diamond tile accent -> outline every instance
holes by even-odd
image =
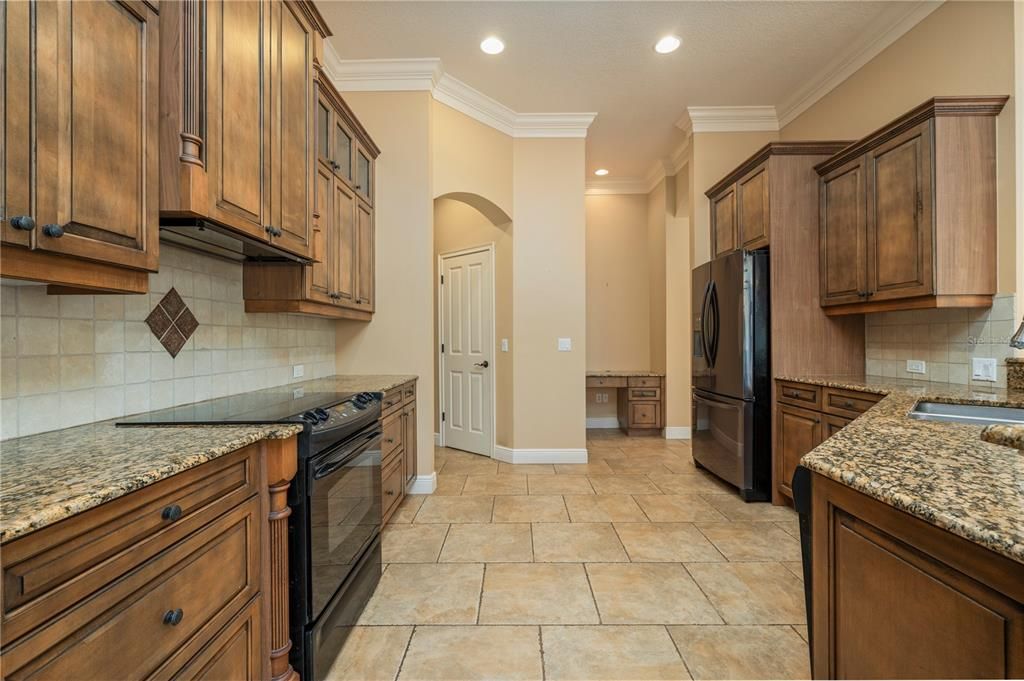
[[[145,320],[150,329],[171,356],[176,357],[200,324],[173,287],[154,308]]]

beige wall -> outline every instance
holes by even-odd
[[[668,179],[674,186],[674,204],[668,207],[665,247],[665,337],[666,355],[665,414],[666,436],[672,438],[686,437],[691,423],[691,362],[692,319],[690,314],[691,298],[691,236],[688,212],[689,199],[688,194],[689,185],[688,168],[684,168],[675,176]]]
[[[337,372],[343,374],[414,374],[419,376],[417,417],[418,475],[429,475],[433,472],[434,354],[430,339],[434,328],[431,282],[435,265],[433,254],[433,204],[431,150],[431,96],[424,92],[346,92],[345,99],[383,151],[377,162],[376,223],[376,313],[370,323],[342,321],[337,324]],[[423,342],[409,342],[420,337]]]
[[[516,448],[559,448],[582,449],[585,444],[586,297],[586,239],[584,198],[585,148],[583,139],[538,139],[522,138],[514,140],[513,210],[515,238],[513,258],[514,296],[514,440]],[[557,338],[570,337],[573,343],[572,352],[557,352]]]
[[[664,372],[666,359],[665,330],[666,299],[665,294],[666,270],[665,252],[668,203],[674,194],[674,184],[669,187],[667,178],[659,182],[647,196],[647,263],[650,294],[650,367],[652,371]]]
[[[585,200],[586,212],[586,309],[587,343],[586,365],[588,370],[647,370],[650,365],[650,323],[647,236],[647,198],[641,194],[587,196]]]
[[[947,2],[780,131],[782,139],[853,139],[862,137],[931,97],[938,95],[1014,95],[1014,2]],[[998,140],[998,256],[997,279],[999,293],[1017,290],[1017,262],[1024,247],[1017,236],[1015,187],[1015,101],[1011,98],[997,120]]]
[[[496,225],[477,209],[461,201],[442,198],[434,201],[434,254],[436,263],[438,255],[494,244],[495,335],[492,359],[493,370],[492,375],[495,384],[495,444],[512,447],[513,411],[513,352],[500,352],[501,338],[513,339],[513,296],[512,263],[513,235],[511,221]],[[440,430],[439,407],[440,376],[437,371],[438,331],[437,266],[434,270],[434,342],[435,374],[438,378],[438,386],[435,392],[434,427],[436,432]]]

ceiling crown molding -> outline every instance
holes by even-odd
[[[860,35],[859,39],[846,50],[826,65],[817,76],[808,80],[806,85],[795,92],[778,106],[780,127],[787,125],[843,82],[942,5],[945,0],[927,0],[914,2],[898,2],[883,11]]]
[[[649,194],[666,177],[677,175],[688,163],[689,155],[689,147],[692,136],[687,134],[683,140],[667,157],[657,160],[645,176],[641,178],[632,177],[626,178],[599,178],[589,180],[586,184],[586,195],[640,194]]]
[[[687,108],[687,113],[676,122],[677,127],[689,133],[728,132],[779,131],[779,123],[774,106],[691,106]]]
[[[623,179],[597,179],[591,180],[586,183],[585,195],[595,195],[648,194],[651,190],[648,186],[646,179],[628,178]]]
[[[445,72],[441,60],[437,58],[399,59],[341,60],[329,42],[325,42],[325,72],[339,91],[429,91],[435,100],[503,133],[517,138],[584,138],[597,113],[519,113]]]

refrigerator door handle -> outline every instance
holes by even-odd
[[[712,283],[710,280],[705,287],[701,307],[700,326],[699,331],[701,347],[708,367],[711,368],[712,364],[708,340],[708,332],[707,328],[708,314],[708,306]]]
[[[706,341],[709,364],[713,369],[716,363],[719,341],[719,326],[720,324],[717,288],[713,280],[709,285],[708,296],[708,311],[706,317],[710,322],[709,340]]]

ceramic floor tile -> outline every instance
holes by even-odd
[[[602,624],[721,624],[722,620],[684,567],[680,564],[634,563],[630,564],[590,564],[586,566]]]
[[[789,521],[796,517],[795,511],[787,506],[775,506],[768,502],[745,502],[738,495],[734,494],[701,494],[704,499],[722,513],[731,521],[777,521],[784,522]]]
[[[794,630],[805,642],[809,641],[808,632],[808,625],[791,625]]]
[[[678,474],[687,474],[704,473],[695,466],[691,457],[682,455],[675,460],[671,461],[667,461],[663,464],[670,472]],[[726,485],[725,489],[730,491],[730,493],[735,493],[732,487]]]
[[[621,474],[617,475],[590,475],[589,477],[594,489],[597,494],[659,494],[660,490],[644,475]]]
[[[493,497],[487,496],[448,496],[432,497],[424,502],[415,518],[414,523],[485,523],[490,521],[493,504]]]
[[[727,493],[731,490],[727,485],[712,476],[696,470],[691,474],[669,473],[654,473],[648,474],[648,478],[655,484],[662,493],[670,495],[704,493]]]
[[[468,475],[462,491],[462,496],[475,495],[527,495],[527,476],[523,474],[496,474],[494,475]]]
[[[726,560],[692,523],[615,523],[615,528],[632,562],[722,562]]]
[[[795,514],[789,520],[776,522],[777,525],[783,530],[795,538],[800,539],[799,518]]]
[[[541,680],[543,676],[540,642],[538,627],[529,626],[457,627],[447,626],[416,627],[401,669],[400,681],[448,681],[454,679],[462,681]]]
[[[526,496],[495,496],[492,522],[496,523],[541,522],[566,522],[570,519],[561,495],[530,495]]]
[[[543,626],[541,632],[544,654],[545,678],[552,681],[647,680],[690,679],[665,626]]]
[[[390,564],[364,610],[358,623],[364,625],[451,624],[472,624],[476,622],[483,575],[483,564]]]
[[[324,677],[325,681],[393,681],[397,675],[413,630],[412,626],[382,626],[376,627],[357,626],[350,628],[342,650]]]
[[[494,562],[529,562],[533,560],[531,529],[530,524],[508,524],[459,524],[453,525],[447,535],[440,556],[439,562],[473,563]]]
[[[388,524],[396,524],[409,523],[413,522],[416,514],[427,497],[424,495],[407,495],[398,508],[392,516]]]
[[[533,527],[534,559],[539,562],[628,562],[628,558],[611,524],[607,523],[535,523]]]
[[[556,473],[561,474],[583,475],[604,474],[611,474],[612,470],[604,460],[598,460],[583,464],[556,464],[554,467]]]
[[[597,624],[599,619],[583,565],[578,564],[488,564],[486,568],[480,614],[480,624]]]
[[[600,461],[605,461],[624,458],[625,454],[620,447],[600,444],[594,444],[588,443],[587,449],[588,453],[588,461],[593,463]]]
[[[541,474],[554,474],[555,470],[554,466],[550,464],[512,464],[504,462],[499,462],[498,474],[530,474],[534,475]]]
[[[658,473],[665,473],[672,472],[665,466],[665,459],[659,456],[642,456],[644,455],[632,456],[627,451],[623,458],[608,458],[605,461],[612,470],[617,473],[635,474]]]
[[[785,561],[781,563],[802,582],[804,581],[803,569],[803,565],[801,561]]]
[[[437,485],[435,490],[431,496],[460,496],[467,479],[467,475],[455,475],[437,474]]]
[[[566,495],[564,499],[572,522],[647,522],[646,516],[630,495],[602,495]]]
[[[698,495],[645,495],[635,497],[638,503],[652,522],[675,522],[722,521],[726,520],[725,516],[713,507]]]
[[[773,523],[757,522],[721,522],[719,523],[697,523],[698,529],[731,561],[799,561],[801,557],[800,542],[782,530]]]
[[[809,659],[807,643],[789,626],[671,626],[669,631],[694,679],[810,679]]]
[[[436,563],[445,540],[449,526],[445,524],[389,524],[382,533],[382,554],[384,563]]]
[[[498,470],[498,462],[485,457],[480,456],[478,460],[452,459],[448,459],[439,472],[448,475],[476,475],[497,474]]]
[[[781,563],[726,563],[720,564],[694,563],[686,565],[688,570],[728,624],[806,624],[803,584]]]
[[[594,492],[587,476],[577,475],[529,475],[528,480],[529,494],[555,495],[568,494],[593,494]]]

